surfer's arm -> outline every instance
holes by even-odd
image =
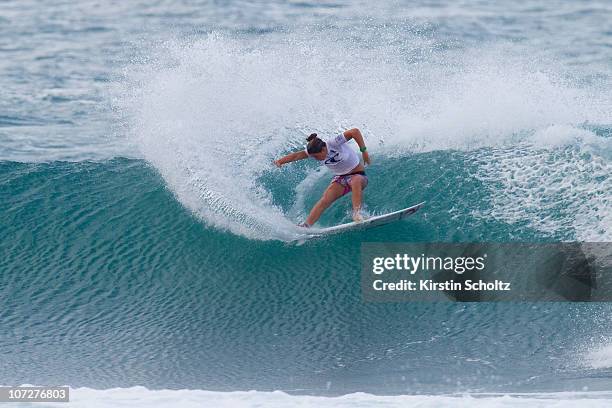
[[[354,139],[358,145],[361,151],[362,150],[366,147],[363,137],[363,136],[358,128],[353,128],[344,132],[344,136],[347,141]]]
[[[287,155],[279,159],[274,161],[274,163],[277,167],[281,167],[284,164],[300,160],[305,159],[308,157],[307,153],[303,150],[295,152],[294,152]]]
[[[365,163],[370,165],[370,160],[369,155],[367,151],[363,136],[358,128],[353,128],[344,132],[344,136],[348,142],[348,140],[354,139],[358,145],[363,157]]]

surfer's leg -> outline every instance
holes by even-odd
[[[362,204],[362,194],[363,190],[367,185],[367,178],[363,176],[359,175],[352,175],[349,181],[350,188],[351,186],[352,195],[353,217],[354,221],[359,221],[364,220],[360,213],[361,208]]]
[[[344,193],[344,186],[336,182],[332,182],[325,191],[323,195],[319,201],[315,205],[312,209],[306,221],[307,225],[313,225],[320,217],[323,212],[336,200],[341,197]]]

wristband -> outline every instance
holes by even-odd
[[[367,147],[363,146],[365,147],[360,147],[359,151],[360,149],[360,152],[364,153],[362,152],[365,152],[367,149]]]

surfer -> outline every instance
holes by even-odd
[[[355,140],[363,157],[364,164],[370,164],[370,159],[360,129],[353,128],[325,141],[319,138],[315,132],[307,137],[307,145],[305,149],[291,153],[273,162],[278,168],[284,164],[312,157],[327,166],[335,175],[319,201],[315,204],[306,220],[300,226],[308,228],[312,226],[320,217],[323,212],[335,201],[349,192],[352,192],[353,220],[357,222],[363,221],[363,216],[361,215],[362,193],[368,183],[364,167],[355,151],[345,143],[351,139]]]

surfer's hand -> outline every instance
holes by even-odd
[[[369,155],[367,151],[364,151],[362,154],[364,161],[365,164],[370,165],[371,161],[369,157]]]
[[[279,168],[281,168],[282,164],[279,160],[274,160],[274,164]]]

